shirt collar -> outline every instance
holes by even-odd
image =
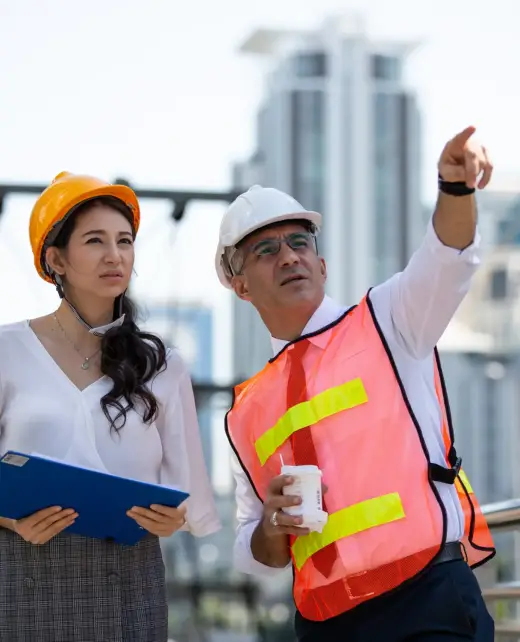
[[[323,301],[310,318],[303,330],[302,335],[309,334],[320,330],[337,320],[348,308],[340,305],[328,296],[326,294]],[[290,342],[272,337],[271,336],[271,342],[273,354],[276,355]],[[315,344],[322,347],[321,337],[319,335],[310,339]]]

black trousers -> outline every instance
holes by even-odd
[[[323,622],[308,621],[296,612],[295,627],[299,642],[461,642],[470,640],[474,642],[494,642],[494,623],[483,600],[480,588],[474,573],[463,560],[446,562],[433,566],[416,579],[402,588],[364,603],[349,612]]]

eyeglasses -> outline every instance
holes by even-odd
[[[308,250],[312,248],[316,250],[316,244],[315,235],[310,232],[294,232],[284,237],[274,238],[266,238],[261,240],[249,247],[238,249],[230,259],[230,265],[234,274],[239,275],[249,254],[258,258],[275,256],[280,252],[281,248],[284,243],[295,252]]]

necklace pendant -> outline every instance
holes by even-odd
[[[89,360],[87,357],[82,364],[81,367],[83,370],[87,370],[89,367]]]

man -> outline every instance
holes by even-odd
[[[221,282],[256,307],[271,335],[274,357],[259,374],[235,389],[234,404],[227,416],[226,430],[234,452],[239,524],[235,546],[236,565],[246,573],[274,574],[293,564],[297,635],[300,642],[420,642],[494,641],[494,626],[471,568],[494,556],[493,541],[454,446],[448,403],[435,346],[466,293],[478,264],[475,189],[487,186],[493,170],[485,149],[471,140],[475,129],[469,126],[446,144],[439,161],[439,196],[425,239],[404,270],[373,289],[355,307],[347,309],[325,296],[326,264],[317,252],[316,238],[322,219],[279,190],[255,186],[232,203],[222,221],[215,265]],[[279,473],[281,461],[290,465],[317,465],[322,471],[328,520],[321,533],[302,526],[302,518],[289,515],[283,509],[298,505],[298,498],[282,492],[293,480]]]

